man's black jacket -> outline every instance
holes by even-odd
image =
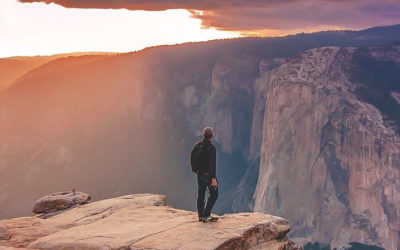
[[[209,139],[203,139],[203,140],[196,143],[195,144],[194,146],[196,146],[201,143],[205,143],[208,148],[209,155],[208,156],[209,162],[208,166],[204,166],[203,168],[205,169],[199,169],[199,174],[208,173],[209,173],[210,177],[215,178],[216,178],[216,149]]]

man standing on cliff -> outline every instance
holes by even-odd
[[[199,222],[210,222],[217,221],[218,217],[211,216],[211,211],[218,197],[218,184],[216,176],[216,148],[211,142],[213,138],[214,134],[212,127],[207,127],[202,131],[203,139],[195,144],[190,156],[190,162],[192,167],[192,171],[197,174],[197,183],[198,187],[197,194],[197,207]],[[209,195],[206,205],[205,202],[205,195],[207,188]]]

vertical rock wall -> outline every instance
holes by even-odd
[[[355,49],[343,49],[326,47],[307,51],[273,71],[268,83],[262,137],[260,171],[256,189],[254,196],[254,210],[272,213],[287,217],[293,226],[292,236],[299,242],[315,241],[331,243],[331,247],[341,247],[353,241],[369,244],[379,245],[387,249],[396,249],[399,244],[399,214],[400,196],[399,163],[397,159],[400,152],[400,140],[392,129],[386,126],[380,112],[373,106],[360,100],[353,92],[355,84],[350,82],[347,75]]]

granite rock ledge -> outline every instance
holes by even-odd
[[[288,221],[280,217],[257,212],[229,214],[222,215],[219,221],[214,223],[202,223],[197,221],[197,216],[195,212],[178,209],[166,205],[166,199],[164,195],[148,194],[133,194],[77,206],[62,213],[46,218],[37,215],[29,217],[14,218],[0,221],[0,227],[6,229],[9,236],[0,240],[0,249],[24,248],[29,249],[253,249],[279,249],[283,250],[300,249],[291,241],[287,237],[290,227]]]

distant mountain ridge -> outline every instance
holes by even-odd
[[[391,51],[400,38],[400,25],[356,31],[333,31],[276,38],[247,38],[187,44],[146,49],[138,52],[105,56],[89,56],[60,58],[29,71],[12,83],[11,87],[0,93],[0,139],[0,218],[27,215],[34,200],[44,194],[74,187],[92,193],[95,200],[136,192],[151,192],[168,195],[170,204],[185,209],[195,209],[195,180],[189,169],[188,156],[194,142],[200,139],[201,128],[211,126],[216,130],[215,144],[217,148],[217,173],[220,183],[220,197],[216,205],[217,212],[277,209],[268,203],[270,192],[261,185],[282,188],[296,179],[281,179],[276,183],[268,179],[271,175],[265,174],[267,159],[282,159],[286,155],[294,161],[303,159],[292,154],[301,145],[281,151],[288,145],[283,144],[273,152],[266,149],[266,120],[268,97],[271,93],[271,76],[282,77],[298,73],[298,69],[288,67],[293,62],[304,60],[302,52],[315,48],[328,46],[351,47],[364,47],[369,58],[373,50],[368,47],[378,45]],[[293,224],[293,235],[304,241],[317,241],[339,245],[346,243],[343,237],[332,234],[321,236],[325,230],[305,230],[307,216],[294,213],[287,216]],[[357,86],[375,86],[376,81],[363,83],[357,72],[365,72],[364,66],[353,60],[353,54],[338,53],[347,66],[357,66],[347,68]],[[363,243],[390,244],[378,234],[362,237],[358,235],[371,233],[372,227],[366,231],[354,230],[357,235],[351,237]],[[334,152],[337,134],[335,125],[325,127],[323,135],[330,152]],[[339,185],[330,193],[341,193],[335,201],[347,207],[347,179],[338,179]],[[347,171],[327,160],[326,166],[331,167],[330,177],[347,175]],[[396,218],[398,212],[389,205],[383,214]],[[298,131],[307,131],[317,119],[313,118]],[[334,92],[325,97],[326,101],[339,99]],[[329,63],[316,56],[321,62],[314,67],[326,67]],[[382,95],[398,91],[389,85]],[[385,204],[394,204],[390,197],[381,196]],[[385,114],[385,104],[373,112]],[[384,143],[377,143],[375,147],[383,153]],[[284,103],[278,110],[284,115],[286,107]],[[383,116],[384,127],[391,115]],[[291,134],[282,134],[287,141],[291,140]],[[316,90],[307,96],[313,101]],[[303,203],[287,204],[296,208]],[[279,207],[285,198],[281,193]],[[391,242],[396,242],[396,236],[390,236]],[[286,165],[275,166],[279,169],[286,169]],[[302,82],[309,81],[300,74]],[[361,103],[368,103],[366,95]],[[312,69],[303,72],[312,74]],[[276,74],[280,69],[283,75]],[[386,182],[382,176],[379,181]]]
[[[59,58],[83,56],[88,55],[108,55],[116,53],[98,52],[76,52],[74,53],[67,53],[59,54],[48,56],[36,56],[32,57],[26,56],[17,56],[4,58],[0,58],[0,92],[8,88],[15,81],[20,77],[39,66],[43,65]]]

